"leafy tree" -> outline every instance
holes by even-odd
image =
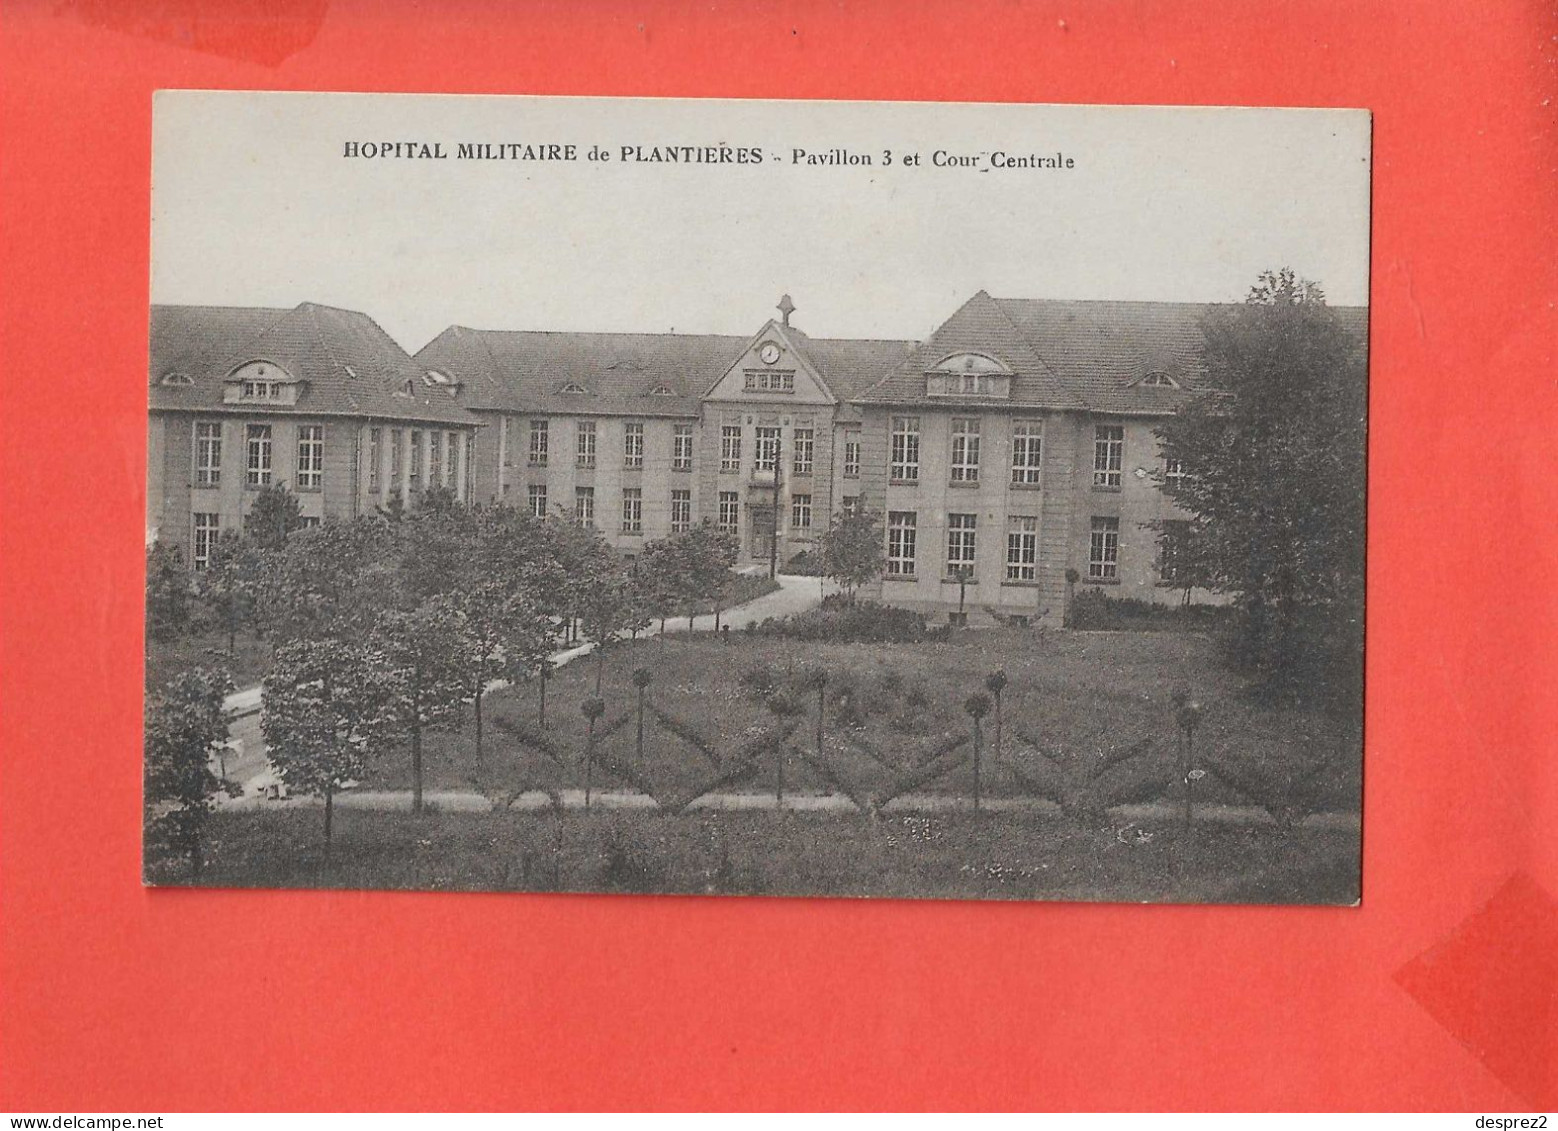
[[[1312,657],[1304,654],[1314,647],[1356,660],[1360,643],[1363,575],[1366,392],[1364,343],[1325,302],[1320,288],[1286,269],[1262,274],[1243,305],[1209,315],[1203,327],[1205,392],[1187,403],[1158,430],[1166,458],[1180,460],[1186,476],[1174,489],[1179,504],[1190,512],[1195,568],[1212,588],[1236,594],[1242,614],[1238,655],[1272,685],[1289,684]]]
[[[886,558],[879,518],[876,513],[864,510],[837,514],[821,541],[822,572],[839,583],[850,603],[854,603],[857,590],[880,576]]]
[[[667,620],[681,603],[684,590],[676,537],[649,542],[636,560],[636,575],[641,604],[646,615],[659,621],[663,638]]]
[[[739,542],[735,536],[720,530],[707,521],[676,539],[677,567],[685,580],[685,592],[689,601],[688,623],[690,631],[697,603],[713,602],[717,629],[724,595],[731,579],[732,569],[739,557]]]
[[[258,595],[262,586],[267,565],[263,550],[232,531],[224,531],[212,546],[206,569],[196,575],[196,593],[227,638],[227,653],[230,659],[234,652],[236,633],[254,622]]]
[[[145,824],[149,846],[186,855],[193,875],[199,877],[202,866],[202,837],[206,819],[224,785],[209,765],[214,749],[228,738],[228,724],[223,704],[233,685],[225,670],[195,668],[177,676],[148,697],[144,721]]]
[[[398,684],[384,657],[370,641],[326,637],[294,639],[279,646],[263,687],[262,726],[270,761],[289,788],[324,798],[324,834],[327,850],[332,837],[333,797],[345,784],[361,777],[368,762],[382,751],[391,739]]]
[[[289,535],[303,526],[299,500],[279,482],[263,486],[256,494],[246,519],[245,534],[263,549],[280,549],[285,545]]]
[[[606,648],[620,632],[630,630],[641,623],[637,597],[631,580],[621,560],[608,548],[603,548],[603,553],[594,556],[588,562],[577,609],[586,633],[595,643],[596,665],[596,696],[601,693]]]
[[[375,634],[377,646],[396,681],[391,710],[400,734],[409,735],[413,769],[413,812],[423,811],[422,739],[426,731],[456,726],[469,685],[469,659],[474,650],[468,621],[455,596],[445,594],[434,596],[409,611],[392,610],[380,615]]]
[[[181,554],[176,548],[159,542],[148,548],[146,562],[146,612],[148,633],[158,639],[171,639],[188,630],[190,619],[189,599],[191,594],[191,582]]]
[[[255,600],[256,621],[263,632],[279,642],[298,637],[352,636],[371,630],[381,612],[406,604],[394,555],[394,527],[379,518],[361,518],[350,522],[330,521],[296,534],[279,550],[265,554]]]

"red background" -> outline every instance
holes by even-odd
[[[0,526],[0,806],[0,1109],[73,1110],[711,1106],[1150,1108],[1514,1108],[1550,1102],[1557,1056],[1552,1011],[1537,1007],[1463,1046],[1448,1021],[1517,955],[1513,993],[1540,1002],[1555,969],[1507,934],[1441,967],[1431,1016],[1396,972],[1447,939],[1517,873],[1526,908],[1558,889],[1554,485],[1555,79],[1558,15],[1542,0],[1474,4],[1218,3],[481,4],[253,3],[205,13],[187,1],[78,3],[8,3],[0,17],[3,132]],[[145,892],[139,884],[139,755],[150,92],[160,87],[1333,106],[1370,107],[1375,116],[1368,744],[1364,906],[1347,910],[329,893]]]

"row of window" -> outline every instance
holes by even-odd
[[[197,487],[210,488],[220,486],[223,460],[223,430],[221,422],[197,422],[195,428],[195,457],[194,482]],[[271,424],[252,424],[245,425],[245,486],[259,489],[273,482],[273,436]],[[319,490],[323,480],[324,430],[322,425],[300,425],[297,430],[297,442],[295,487],[300,490]]]
[[[1031,515],[1012,515],[1007,519],[1006,546],[1006,581],[1026,582],[1037,580],[1039,518]],[[975,573],[979,517],[972,513],[949,513],[947,529],[946,576],[948,580],[971,579]],[[892,511],[888,512],[886,573],[889,577],[912,579],[916,572],[917,536],[917,511]],[[1118,517],[1094,516],[1091,520],[1087,577],[1096,581],[1118,580],[1120,559],[1120,521]],[[1190,527],[1186,521],[1164,522],[1159,565],[1159,580],[1170,583],[1182,581],[1184,547]]]
[[[1010,483],[1023,486],[1040,486],[1042,474],[1042,422],[1036,419],[1015,419],[1012,424]],[[951,420],[950,480],[957,483],[978,483],[981,471],[981,420],[977,417],[956,417]],[[915,483],[920,479],[921,443],[920,417],[892,417],[890,439],[890,477],[896,483]]]
[[[1007,519],[1006,542],[1006,580],[1012,582],[1032,582],[1037,580],[1039,519],[1033,515],[1012,515]],[[954,580],[972,578],[975,569],[978,544],[978,515],[971,513],[950,513],[948,518],[945,566],[947,579]],[[916,575],[917,539],[917,511],[892,511],[888,513],[886,571],[889,577],[911,579]]]
[[[622,492],[621,521],[620,531],[624,534],[643,534],[643,492],[641,488],[624,488]],[[691,489],[671,489],[670,494],[671,533],[684,533],[691,530],[693,522]],[[722,530],[735,534],[739,528],[740,499],[737,491],[721,491],[718,495],[717,526]],[[581,523],[592,525],[596,522],[596,489],[590,486],[575,487],[574,518]],[[813,520],[813,497],[809,494],[792,494],[791,499],[792,527],[810,530]],[[527,503],[530,513],[537,517],[544,517],[549,513],[550,499],[546,484],[530,484],[527,489]]]
[[[404,443],[409,445],[409,483],[414,490],[422,485],[424,439],[428,449],[429,485],[456,486],[459,433],[454,431],[390,428],[391,462],[390,476],[393,483],[400,483]],[[271,424],[251,423],[244,425],[244,485],[255,490],[274,483],[274,436]],[[294,488],[305,491],[321,490],[324,482],[324,426],[316,424],[298,425]],[[221,486],[223,458],[223,425],[219,422],[197,422],[195,426],[194,483],[199,488],[215,488]],[[376,427],[368,429],[368,489],[371,494],[380,489],[382,428]],[[474,436],[466,435],[467,462],[470,466]]]
[[[1035,419],[1017,419],[1012,423],[1010,482],[1022,486],[1040,487],[1042,480],[1042,421]],[[921,424],[919,416],[893,416],[890,437],[890,476],[895,483],[911,483],[919,481],[921,458]],[[981,420],[977,417],[956,417],[951,419],[951,482],[979,483],[981,472]],[[1120,425],[1095,426],[1093,487],[1114,491],[1121,487],[1124,458],[1124,428]],[[761,425],[756,430],[755,470],[773,472],[781,459],[781,428]],[[575,466],[586,470],[597,466],[598,434],[596,421],[580,420],[575,425]],[[809,428],[796,428],[792,435],[791,472],[796,475],[812,475],[815,455],[815,432]],[[720,471],[740,472],[742,461],[743,430],[740,425],[724,425],[721,430]],[[693,470],[694,424],[674,424],[671,469],[678,471]],[[529,421],[528,463],[540,468],[548,464],[550,451],[550,422],[542,418]],[[644,467],[644,423],[624,423],[624,467]],[[861,432],[845,430],[842,474],[846,479],[860,476]],[[1185,478],[1180,462],[1168,459],[1164,473],[1169,486],[1178,486]]]

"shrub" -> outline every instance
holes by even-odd
[[[1071,606],[1070,628],[1086,630],[1138,631],[1211,631],[1219,628],[1229,621],[1232,611],[1226,606],[1196,605],[1191,606],[1159,604],[1135,598],[1114,598],[1101,589],[1090,589],[1077,594]]]
[[[805,613],[762,624],[758,631],[784,638],[815,642],[850,643],[919,643],[944,637],[928,629],[925,617],[913,611],[869,602],[851,606],[834,595],[825,600],[822,605]]]
[[[822,563],[818,555],[808,550],[802,550],[794,555],[785,563],[783,572],[787,574],[806,576],[819,576],[822,571]]]

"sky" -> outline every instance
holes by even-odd
[[[1367,303],[1370,120],[1364,111],[183,92],[159,92],[154,107],[151,300],[164,303],[290,307],[305,300],[365,311],[411,352],[452,324],[484,328],[755,334],[785,292],[794,298],[794,323],[815,337],[923,338],[980,288],[998,297],[1238,302],[1263,269],[1287,266],[1322,285],[1332,304]],[[762,163],[673,164],[622,159],[621,147],[721,147],[760,151]],[[459,143],[576,145],[574,161],[459,159]],[[346,156],[349,145],[391,141],[441,146],[444,159]],[[995,153],[1069,157],[1071,168],[992,168]],[[870,155],[870,166],[796,163],[794,150]],[[973,165],[936,165],[937,152],[971,160]],[[597,145],[611,161],[588,160]]]

